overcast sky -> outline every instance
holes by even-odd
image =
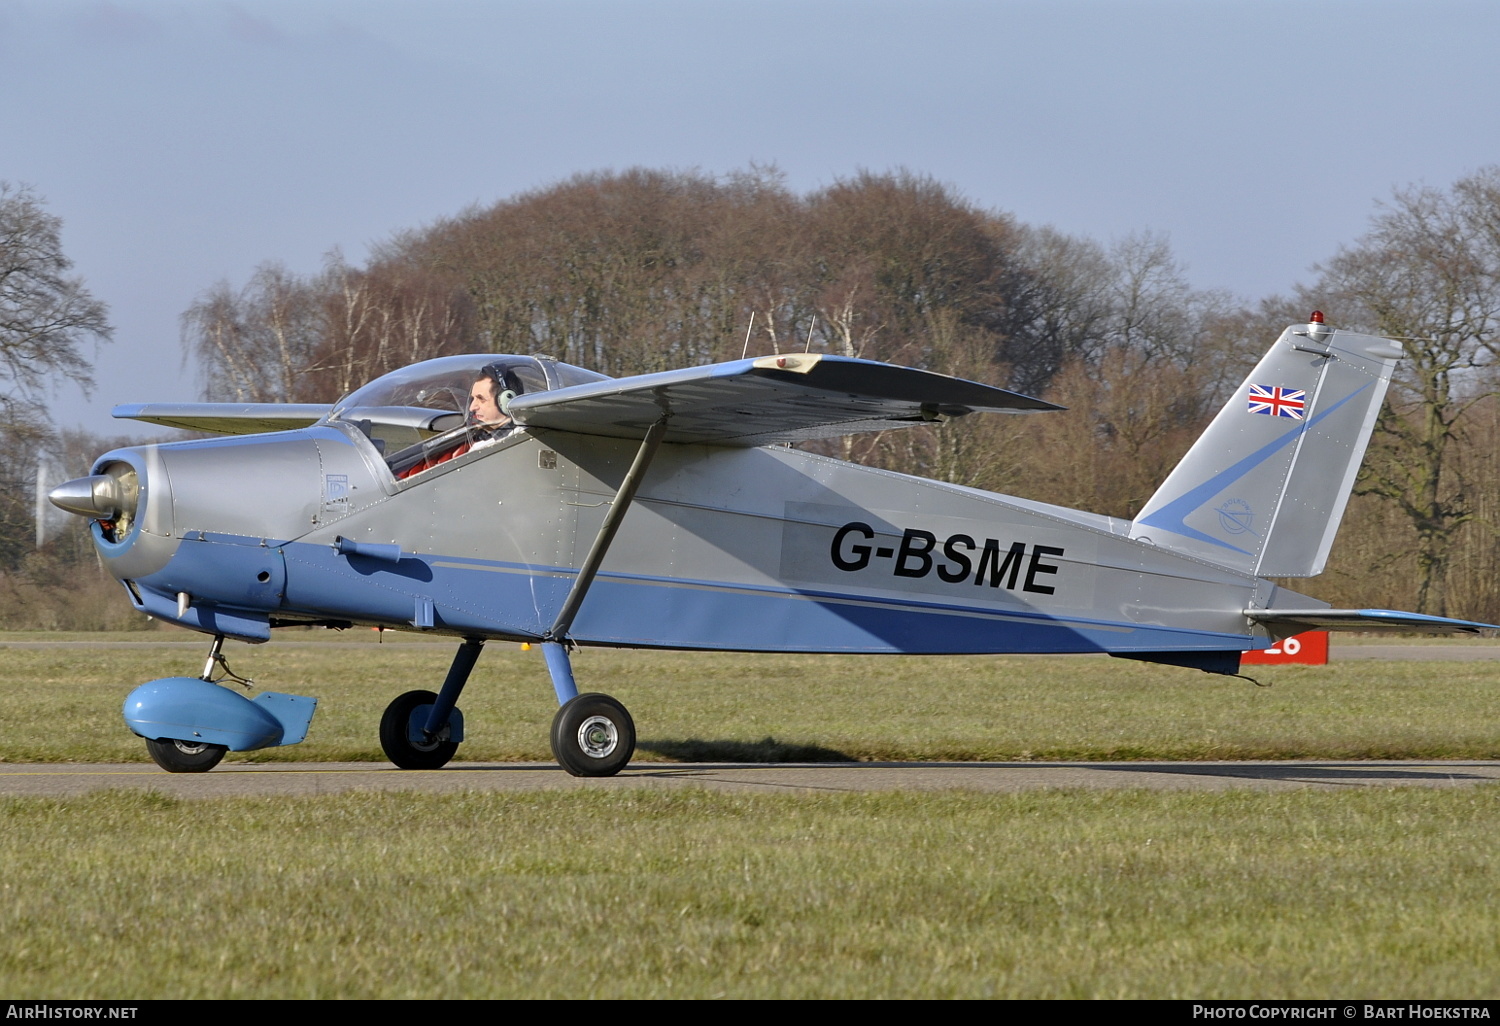
[[[59,391],[57,422],[112,434],[126,426],[107,417],[114,403],[197,398],[198,380],[180,356],[179,316],[200,292],[223,278],[241,286],[257,264],[273,259],[308,273],[336,246],[355,264],[389,234],[586,171],[637,165],[722,172],[757,162],[777,165],[800,193],[860,170],[905,167],[948,183],[977,204],[1104,241],[1141,229],[1168,234],[1193,283],[1255,300],[1308,279],[1310,266],[1361,235],[1378,200],[1409,183],[1441,186],[1500,159],[1500,2],[1026,0],[883,2],[879,0],[487,0],[200,0],[0,0],[0,179],[32,184],[64,222],[64,248],[95,295],[109,303],[116,339],[99,354],[94,400]]]

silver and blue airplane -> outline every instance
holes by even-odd
[[[818,653],[1096,653],[1235,675],[1242,654],[1310,629],[1474,632],[1489,625],[1379,609],[1336,609],[1270,581],[1322,572],[1401,349],[1389,339],[1328,328],[1319,316],[1285,331],[1134,520],[1130,521],[853,464],[791,447],[794,442],[933,423],[975,413],[1029,413],[1058,407],[997,387],[883,363],[819,354],[779,355],[617,379],[538,356],[469,355],[429,360],[383,376],[329,406],[195,403],[120,406],[114,416],[226,436],[113,449],[49,498],[87,520],[99,555],[139,611],[213,637],[202,677],[169,677],[139,686],[125,701],[125,719],[164,770],[207,771],[227,752],[303,741],[317,702],[302,695],[238,693],[221,651],[225,638],[264,643],[278,626],[361,626],[436,633],[460,642],[440,690],[410,690],[391,701],[379,726],[383,751],[400,768],[437,768],[449,762],[465,734],[458,699],[488,639],[539,644],[560,706],[550,731],[554,757],[572,775],[612,776],[630,761],[636,729],[625,706],[607,695],[578,692],[569,656],[575,646]],[[470,411],[488,402],[501,412],[481,425]]]

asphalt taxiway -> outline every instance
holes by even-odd
[[[226,764],[204,774],[169,774],[149,764],[0,764],[0,796],[73,796],[109,789],[149,791],[180,798],[319,795],[361,790],[439,793],[474,791],[524,792],[558,790],[642,788],[671,789],[693,788],[742,792],[846,792],[963,790],[1009,792],[1043,788],[1146,789],[1207,791],[1232,790],[1339,789],[1353,787],[1461,787],[1500,783],[1500,761],[1286,761],[1274,762],[981,763],[890,763],[736,764],[635,763],[615,778],[574,779],[552,763],[455,763],[436,771],[410,771],[373,763],[306,763]]]

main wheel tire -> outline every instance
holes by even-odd
[[[152,740],[146,739],[147,751],[160,768],[173,773],[197,773],[209,771],[220,762],[227,750],[226,746],[220,745],[169,739]]]
[[[382,748],[392,763],[403,769],[437,769],[447,764],[456,752],[459,743],[449,740],[449,730],[446,725],[435,740],[414,743],[410,738],[410,722],[415,711],[422,706],[435,704],[438,696],[427,690],[415,690],[400,695],[387,706],[380,724],[380,740]]]
[[[634,751],[636,735],[634,723],[624,706],[609,695],[590,693],[576,696],[560,708],[554,719],[551,734],[551,745],[554,756],[563,769],[573,776],[598,777],[616,775],[628,764]]]

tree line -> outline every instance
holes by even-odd
[[[771,353],[808,350],[881,360],[997,383],[1031,394],[1089,389],[1086,414],[1107,446],[1136,454],[1137,466],[1118,475],[1094,473],[1082,504],[1129,510],[1171,463],[1162,455],[1164,439],[1194,430],[1239,370],[1242,319],[1229,296],[1191,289],[1164,238],[1143,233],[1106,247],[977,207],[933,179],[905,172],[859,175],[806,195],[793,194],[773,170],[755,169],[727,176],[636,169],[585,175],[398,235],[358,269],[334,253],[319,273],[299,277],[277,263],[264,265],[238,290],[225,281],[206,291],[185,315],[185,340],[204,372],[210,399],[325,402],[377,375],[419,359],[466,351],[541,353],[618,376]],[[848,439],[832,447],[842,456],[985,488],[1025,482],[1039,470],[1016,465],[1030,446],[1016,443],[1011,420],[997,434],[967,422],[950,430]]]
[[[272,261],[240,286],[223,281],[206,289],[183,315],[184,344],[201,369],[208,400],[328,402],[377,375],[422,359],[462,352],[538,352],[617,376],[763,354],[809,350],[882,360],[999,384],[1062,403],[1070,412],[1029,417],[966,418],[936,430],[918,429],[826,442],[824,451],[870,464],[1131,518],[1280,329],[1322,308],[1331,323],[1397,337],[1407,350],[1327,575],[1295,586],[1338,604],[1378,604],[1491,619],[1500,618],[1500,588],[1494,584],[1500,480],[1490,456],[1500,431],[1494,363],[1500,296],[1500,169],[1486,169],[1445,189],[1408,189],[1377,206],[1366,235],[1338,250],[1295,292],[1249,304],[1231,295],[1192,288],[1165,238],[1144,232],[1108,244],[1031,225],[972,204],[950,187],[918,174],[864,172],[803,195],[790,190],[776,170],[756,167],[727,175],[641,169],[587,174],[395,235],[356,268],[334,252],[316,274],[299,275]]]

